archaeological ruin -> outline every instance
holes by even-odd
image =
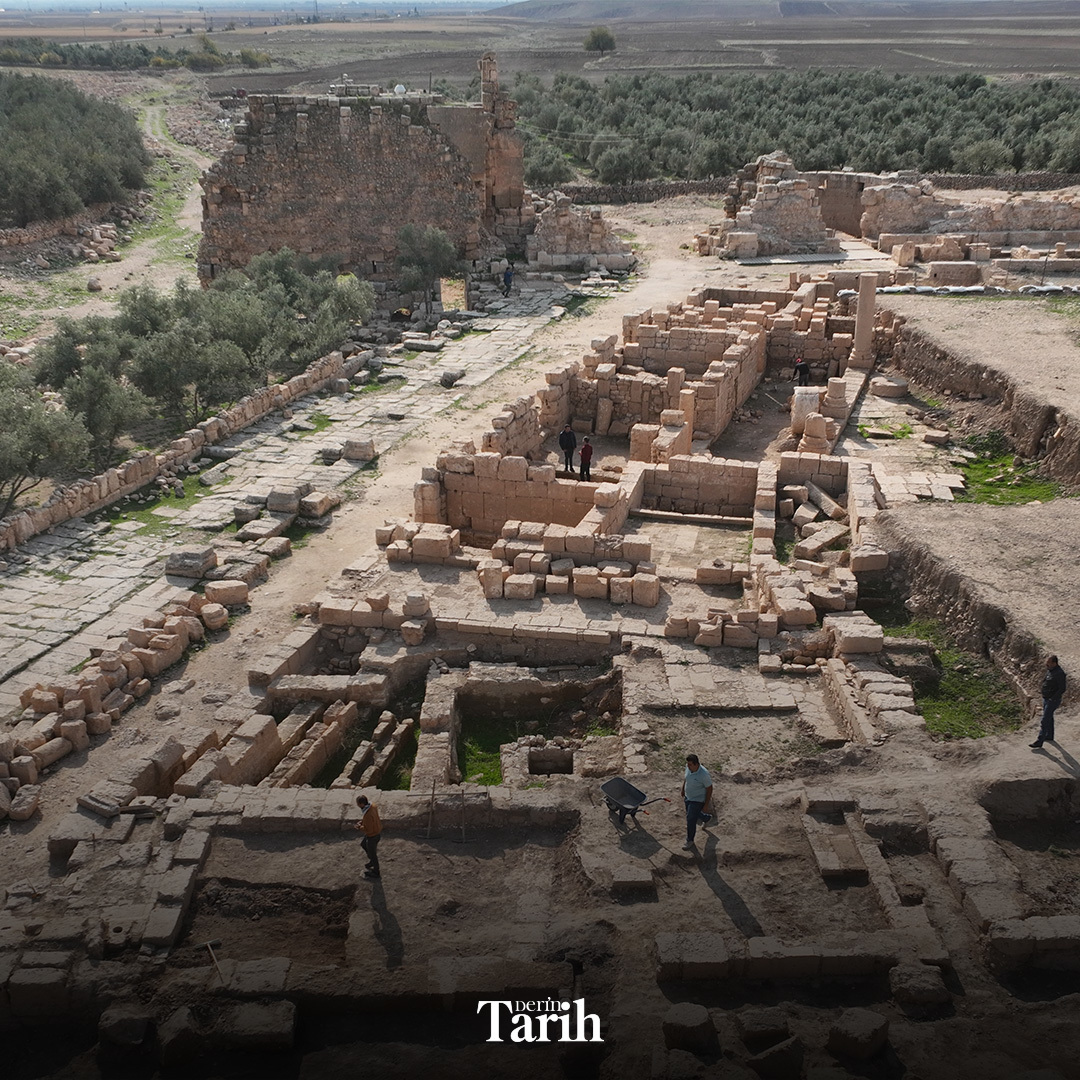
[[[336,257],[341,268],[373,281],[380,296],[393,308],[397,295],[386,298],[386,287],[396,279],[397,231],[404,223],[438,227],[448,234],[472,274],[500,274],[509,257],[541,272],[590,269],[627,270],[634,261],[629,247],[610,232],[598,209],[584,212],[558,193],[547,199],[526,190],[523,179],[522,142],[515,129],[516,105],[500,86],[494,54],[481,58],[481,103],[477,106],[449,104],[438,94],[385,92],[378,86],[335,85],[328,96],[250,95],[231,150],[203,178],[203,236],[197,266],[204,281],[229,268],[242,268],[257,254],[286,247],[309,257]]]
[[[52,493],[0,523],[0,1058],[13,1076],[592,1078],[846,1080],[1069,1080],[1080,1075],[1079,765],[1071,750],[1077,712],[1066,696],[1055,739],[1031,744],[1048,652],[1076,676],[1074,525],[1080,524],[1080,371],[1071,323],[1022,296],[936,295],[1076,270],[1080,202],[1066,194],[961,199],[904,174],[800,173],[783,153],[766,154],[735,177],[722,203],[626,212],[619,224],[557,192],[526,191],[514,107],[486,53],[479,107],[343,81],[319,96],[249,95],[233,148],[204,175],[203,280],[281,247],[338,258],[395,307],[396,228],[407,222],[443,227],[468,265],[465,307],[388,341],[352,338],[287,382],[259,390],[152,451]],[[710,773],[714,802],[691,838],[682,794],[691,753]],[[361,846],[365,797],[383,824],[377,859]],[[191,477],[206,490],[183,507],[155,497]],[[634,277],[629,224],[641,229],[645,272]],[[496,283],[511,259],[521,282],[509,298]]]

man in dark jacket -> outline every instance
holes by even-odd
[[[1040,749],[1045,741],[1055,742],[1054,721],[1054,713],[1061,703],[1066,686],[1066,677],[1056,655],[1050,655],[1046,662],[1047,673],[1044,678],[1041,687],[1043,706],[1040,729],[1036,741],[1030,744],[1032,749]]]
[[[577,445],[576,435],[572,429],[570,424],[566,424],[560,434],[558,439],[559,445],[564,454],[565,469],[569,472],[573,472],[574,466],[573,461],[575,449]]]

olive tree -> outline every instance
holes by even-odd
[[[0,517],[6,516],[16,505],[19,498],[46,479],[61,479],[73,473],[86,462],[91,440],[79,417],[44,400],[26,371],[6,362],[0,368]]]
[[[418,226],[410,224],[403,227],[397,233],[398,254],[397,259],[398,284],[404,291],[422,293],[426,313],[430,314],[433,295],[439,280],[456,272],[460,264],[458,253],[453,242],[446,232],[436,226]]]
[[[602,58],[605,52],[614,51],[616,45],[614,35],[606,26],[597,26],[591,29],[584,42],[584,50],[590,52],[599,52]]]

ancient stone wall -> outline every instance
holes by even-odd
[[[823,221],[816,188],[798,174],[788,156],[778,153],[762,156],[741,170],[725,201],[726,219],[696,237],[698,252],[704,255],[732,255],[739,258],[795,252],[839,252],[839,244]]]
[[[481,186],[475,181],[470,163],[431,125],[422,109],[392,102],[377,104],[357,98],[251,96],[245,122],[236,128],[236,141],[229,153],[203,176],[204,234],[199,256],[199,276],[210,279],[225,269],[242,267],[261,252],[287,247],[309,256],[337,255],[343,265],[374,276],[390,273],[395,255],[397,229],[409,222],[443,227],[467,257],[479,256],[484,208]]]
[[[393,277],[397,231],[405,224],[437,226],[449,234],[465,259],[475,259],[496,244],[501,218],[519,226],[524,193],[521,141],[515,130],[515,105],[499,88],[493,56],[481,59],[482,106],[444,106],[424,95],[370,97],[251,95],[244,122],[236,126],[234,147],[202,177],[204,222],[198,272],[205,280],[230,267],[244,267],[256,254],[286,246],[308,256],[336,255],[344,266],[376,279]]]
[[[1080,230],[1080,198],[1059,193],[1047,195],[1016,195],[970,203],[937,195],[928,180],[917,184],[895,184],[867,187],[863,193],[862,235],[875,240],[889,233],[895,237],[924,238],[929,234],[957,234],[995,245],[1012,246],[1027,243],[1052,243]]]
[[[335,352],[312,363],[305,371],[280,385],[265,388],[243,399],[220,415],[202,422],[185,433],[158,455],[144,450],[123,463],[100,474],[56,489],[41,506],[30,508],[0,521],[0,551],[12,550],[28,539],[62,522],[99,510],[141,489],[163,472],[189,463],[202,454],[204,446],[219,442],[273,411],[283,408],[289,403],[326,386],[333,380],[355,374],[359,363],[346,361],[340,352]]]
[[[645,470],[645,489],[642,504],[645,508],[671,512],[745,517],[753,514],[758,478],[758,463],[682,455],[674,455],[667,464],[653,466]]]
[[[557,191],[548,206],[539,215],[535,223],[535,230],[527,242],[528,261],[542,269],[591,269],[600,261],[609,270],[629,270],[636,261],[629,246],[614,233],[598,207],[587,211],[573,207],[570,198]]]
[[[14,257],[22,257],[21,248],[60,236],[77,237],[80,227],[99,221],[110,213],[111,204],[107,203],[94,204],[79,212],[70,216],[49,221],[34,222],[24,227],[0,228],[0,257],[6,261]]]

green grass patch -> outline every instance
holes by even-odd
[[[379,782],[378,787],[382,790],[409,790],[418,746],[415,726],[399,747],[398,753],[394,759],[391,767]]]
[[[596,718],[592,723],[585,731],[585,737],[604,737],[618,734],[618,730],[614,725],[606,724],[601,720]]]
[[[165,490],[150,504],[145,503],[139,504],[131,500],[122,500],[103,511],[101,517],[113,523],[138,521],[143,526],[138,531],[138,535],[157,535],[178,527],[172,518],[167,518],[153,512],[157,507],[167,507],[180,511],[188,509],[209,492],[210,488],[200,484],[198,476],[193,474],[184,478],[184,497],[173,494],[171,488]]]
[[[889,432],[894,439],[902,439],[910,437],[914,431],[913,427],[908,423],[883,422],[875,424],[859,423],[858,428],[859,434],[864,438],[869,438],[871,430],[883,430]]]
[[[1006,437],[1000,432],[992,432],[965,440],[964,447],[980,456],[960,467],[966,484],[965,491],[957,493],[956,501],[997,505],[1020,505],[1035,501],[1047,502],[1063,496],[1063,489],[1060,483],[1039,475],[1036,463],[1024,462],[1018,464]]]
[[[928,733],[941,738],[976,738],[1015,731],[1025,722],[1023,706],[1014,688],[1004,677],[990,659],[960,648],[945,628],[935,619],[911,617],[897,597],[897,601],[874,609],[875,616],[891,636],[917,638],[934,644],[942,673],[940,683],[935,690],[915,690],[916,701],[925,718]]]
[[[330,427],[333,422],[331,418],[326,414],[321,412],[316,412],[305,418],[306,422],[313,425],[312,430],[301,430],[295,433],[301,438],[306,437],[320,433]]]
[[[280,534],[289,539],[292,549],[297,550],[306,547],[312,534],[321,530],[306,527],[300,524],[299,519]]]
[[[596,298],[583,295],[573,294],[561,305],[567,313],[576,317],[584,317],[593,314],[597,305]]]
[[[788,564],[790,563],[797,540],[793,533],[789,534],[786,530],[782,533],[778,530],[774,538],[775,559],[782,564]]]
[[[502,744],[516,740],[519,735],[517,720],[513,718],[486,716],[469,716],[464,719],[458,742],[458,764],[463,778],[467,780],[479,773],[479,784],[496,785],[502,782],[500,748]]]
[[[406,381],[406,376],[394,376],[393,378],[380,382],[373,380],[358,387],[354,387],[352,391],[355,395],[368,394],[376,393],[391,389],[395,389]]]

